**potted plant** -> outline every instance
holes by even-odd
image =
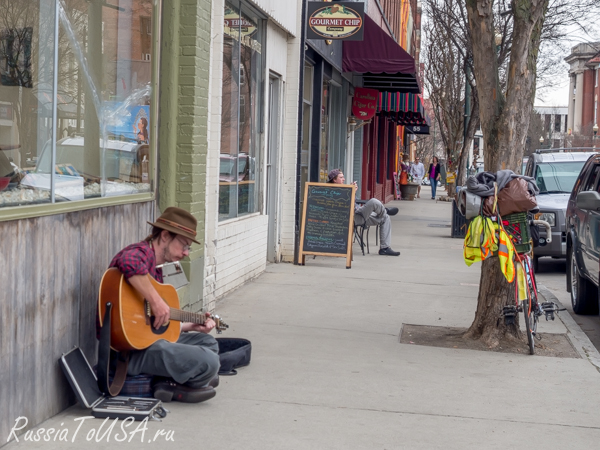
[[[409,200],[414,200],[417,194],[418,190],[418,184],[414,182],[414,177],[410,174],[408,174],[408,179],[406,184],[401,184],[400,187],[402,199]]]

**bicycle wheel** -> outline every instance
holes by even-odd
[[[529,265],[530,271],[528,279],[529,293],[529,299],[531,304],[530,321],[530,325],[531,333],[535,339],[536,336],[538,322],[541,311],[538,299],[537,290],[537,285],[536,281],[535,272],[531,264]],[[529,264],[531,259],[528,259]]]
[[[533,331],[535,328],[535,313],[529,310],[529,299],[523,301],[523,312],[525,321],[525,325],[528,343],[530,354],[533,355],[534,353],[534,347],[535,347]]]

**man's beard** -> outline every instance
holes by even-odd
[[[169,251],[168,252],[169,246],[168,246],[164,248],[163,254],[163,258],[164,262],[173,262],[173,259]]]

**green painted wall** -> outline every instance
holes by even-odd
[[[206,164],[208,145],[207,129],[210,50],[211,4],[209,0],[170,0],[163,2],[160,75],[158,174],[158,207],[162,212],[166,207],[175,205],[188,210],[198,219],[198,236],[203,245],[194,244],[189,262],[183,262],[190,284],[180,291],[181,302],[197,312],[202,306],[204,259]]]

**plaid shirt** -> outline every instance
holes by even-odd
[[[156,256],[150,242],[142,241],[128,246],[115,255],[109,266],[110,268],[115,267],[124,275],[126,280],[135,275],[143,275],[150,274],[156,280],[161,283],[163,282],[162,268],[156,268]],[[100,336],[100,322],[99,311],[97,311],[96,322],[96,333],[98,340]]]
[[[118,268],[127,280],[134,275],[143,275],[150,274],[156,280],[161,283],[163,282],[162,268],[156,268],[156,257],[150,242],[142,241],[128,246],[115,255],[109,266]]]

